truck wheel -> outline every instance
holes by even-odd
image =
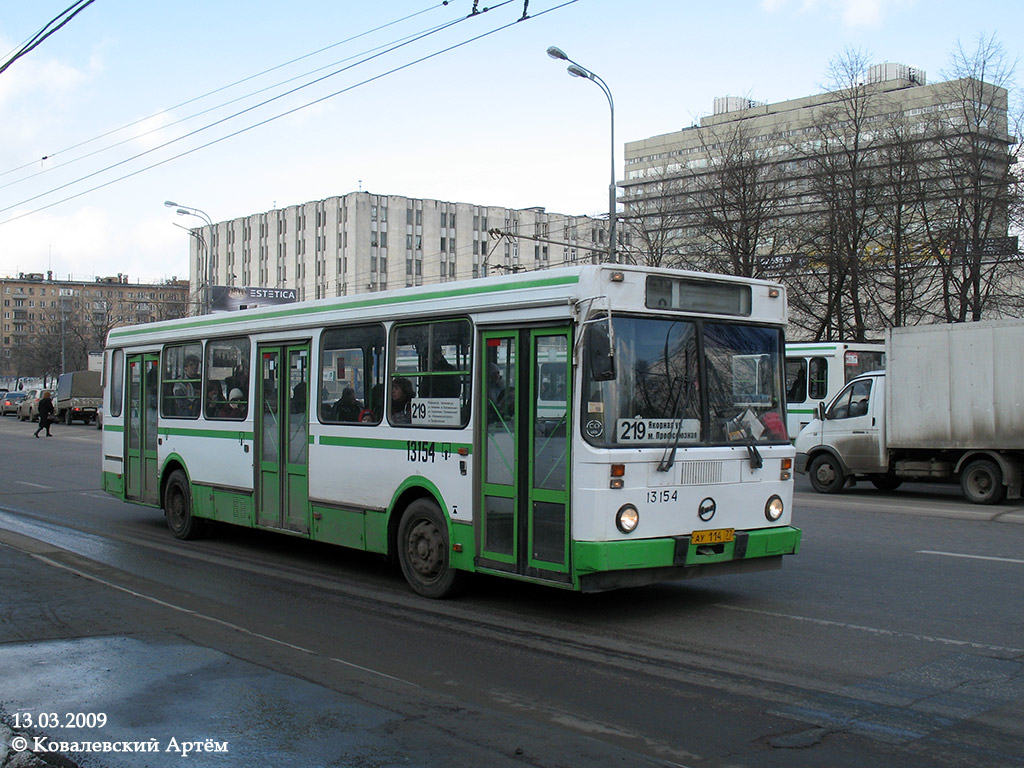
[[[970,462],[961,473],[961,487],[963,494],[971,503],[988,505],[1002,502],[1006,496],[1006,487],[1003,483],[1001,470],[995,462],[987,459],[980,459]]]
[[[207,528],[206,521],[193,515],[192,510],[191,492],[187,477],[183,471],[179,469],[171,473],[164,490],[163,506],[168,527],[176,538],[184,540],[191,540],[200,538],[205,535]]]
[[[809,475],[812,486],[817,492],[831,494],[840,492],[844,487],[846,480],[838,460],[829,454],[820,454],[810,463]]]
[[[425,597],[439,599],[452,596],[462,587],[466,574],[452,568],[450,564],[448,530],[443,514],[435,503],[427,499],[416,499],[406,508],[399,524],[397,545],[399,561],[405,578],[414,591]]]
[[[874,476],[870,481],[878,490],[885,491],[893,491],[900,487],[903,481],[902,479],[891,474]]]
[[[71,426],[73,422],[72,413],[70,409],[65,411],[64,416],[64,421],[67,426]]]

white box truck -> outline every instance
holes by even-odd
[[[824,493],[835,493],[860,479],[868,480],[881,489],[895,489],[903,480],[942,481],[959,480],[964,496],[973,503],[994,504],[1008,498],[1020,498],[1024,455],[1024,383],[1019,356],[1024,348],[1024,320],[1011,320],[891,329],[886,336],[886,370],[867,373],[851,381],[828,405],[820,405],[817,416],[796,438],[797,471],[808,473],[814,489]]]

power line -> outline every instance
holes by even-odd
[[[0,67],[0,74],[6,71],[16,61],[36,48],[49,37],[68,23],[95,0],[78,0],[54,18],[10,56]]]
[[[465,21],[470,17],[454,20],[353,63],[227,116],[149,149],[41,193],[0,209],[2,213],[47,196],[97,176],[186,139],[295,93],[405,46],[423,39]],[[90,192],[176,159],[282,117],[384,76],[378,75],[348,88],[272,117],[170,158],[86,191]],[[496,9],[515,0],[506,0],[495,7]],[[74,199],[84,193],[80,193],[57,202]],[[54,203],[28,213],[32,213],[51,207]],[[18,216],[4,221],[0,225],[22,217]],[[389,74],[405,67],[399,67],[383,74]]]
[[[448,0],[363,32],[269,68],[226,85],[221,86],[156,113],[133,121],[62,149],[49,153],[38,159],[34,159],[19,166],[0,172],[0,177],[31,167],[42,160],[47,160],[149,121],[165,113],[179,109],[212,96],[324,52],[437,9],[448,5]],[[169,125],[174,125],[264,91],[276,86],[264,88],[197,113]],[[345,61],[353,56],[283,81],[274,85],[280,85]],[[105,150],[119,146],[126,142],[120,142],[75,159],[84,159]],[[52,170],[76,161],[72,160],[47,170]],[[19,180],[30,179],[41,174],[34,174]],[[131,137],[130,141],[139,137]]]
[[[453,22],[447,22],[446,24],[426,29],[404,37],[396,39],[342,59],[281,81],[200,111],[166,124],[107,146],[79,156],[37,172],[0,186],[0,190],[8,188],[80,161],[126,144],[134,142],[146,136],[166,130],[174,126],[179,125],[200,116],[214,112],[222,108],[245,100],[249,98],[287,84],[345,62],[362,56],[366,56],[382,49],[389,49],[382,52],[386,53],[395,50],[403,43],[414,42],[442,29],[447,26],[451,26]],[[97,138],[102,138],[124,129],[124,128],[108,132]],[[251,108],[257,108],[266,104],[271,100],[255,105]],[[280,95],[287,96],[299,89],[294,89]],[[97,139],[91,139],[75,146],[81,146]],[[243,113],[239,112],[224,119],[230,119]],[[109,170],[113,166],[109,166],[99,171]],[[315,80],[307,84],[314,84],[321,80]],[[50,159],[52,155],[41,158],[45,160]],[[143,121],[137,121],[129,125],[135,125]],[[352,68],[348,67],[333,74]],[[152,119],[155,115],[143,120]],[[178,138],[184,138],[191,134]],[[136,158],[128,158],[129,161]],[[370,58],[364,60],[370,61]],[[33,163],[27,165],[34,165]]]
[[[247,132],[378,80],[507,29],[525,20],[537,18],[576,3],[580,0],[567,0],[532,16],[526,16],[391,69],[332,93],[252,124],[231,133],[91,188],[13,217],[0,222],[0,226],[48,209],[135,176]],[[88,175],[0,210],[4,212],[100,174],[212,127],[335,75],[335,72],[218,121],[152,149]],[[515,0],[508,0],[485,11],[492,11]],[[473,16],[455,21],[441,28],[446,28],[462,22]],[[371,56],[368,60],[380,57],[382,53]],[[396,49],[407,44],[402,42]],[[353,68],[346,67],[338,72]]]

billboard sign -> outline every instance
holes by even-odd
[[[218,312],[235,311],[291,303],[297,300],[297,289],[226,286],[213,286],[211,298],[211,311]]]

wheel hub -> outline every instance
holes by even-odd
[[[410,532],[408,542],[409,562],[417,572],[425,576],[433,576],[439,572],[443,564],[443,550],[444,542],[440,532],[430,521],[422,520],[415,524]]]

